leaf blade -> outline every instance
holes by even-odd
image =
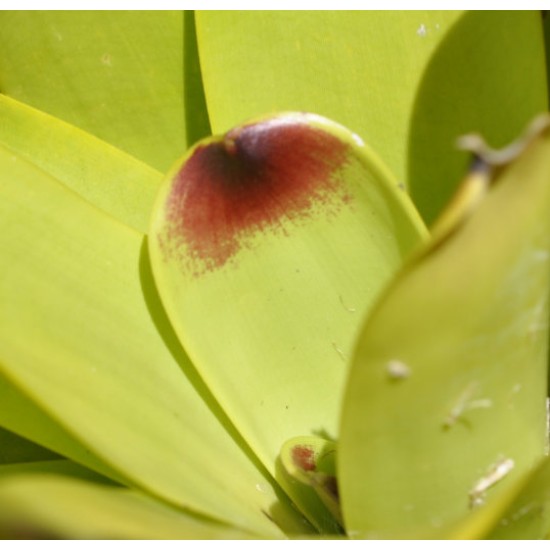
[[[454,230],[436,236],[396,278],[365,325],[356,349],[342,420],[342,437],[339,450],[339,478],[347,528],[365,537],[428,537],[442,527],[468,516],[469,507],[486,498],[489,504],[544,455],[546,444],[546,390],[548,258],[550,244],[547,212],[550,202],[547,183],[550,173],[547,159],[550,135],[547,128],[517,160],[496,173],[494,187],[474,211],[460,220]],[[387,365],[397,359],[410,367],[410,377],[396,381]]]

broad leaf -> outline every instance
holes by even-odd
[[[149,239],[154,274],[164,305],[180,339],[209,387],[252,448],[273,474],[281,445],[291,437],[325,432],[335,437],[347,360],[362,315],[414,245],[420,241],[425,232],[416,212],[376,156],[351,132],[316,115],[289,113],[253,122],[199,144],[172,170],[160,192]]]
[[[456,524],[476,508],[492,502],[539,461],[546,450],[546,395],[550,234],[550,130],[533,139],[531,133],[508,152],[527,147],[517,160],[495,170],[483,160],[466,180],[461,192],[438,227],[431,242],[397,276],[363,327],[353,359],[342,417],[338,470],[344,521],[352,536],[375,538],[401,538],[439,536],[442,528]],[[481,196],[490,184],[486,197]]]
[[[63,427],[49,416],[31,399],[26,396],[2,375],[0,375],[0,401],[2,405],[0,409],[0,425],[16,434],[87,467],[114,480],[122,481],[122,477],[104,463],[87,448],[70,435]]]

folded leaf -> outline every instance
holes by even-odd
[[[449,208],[461,210],[463,216],[448,214],[433,239],[396,277],[364,326],[355,351],[343,409],[338,456],[338,477],[345,525],[352,536],[375,538],[402,538],[438,536],[444,527],[456,524],[478,507],[491,504],[542,458],[546,448],[546,397],[550,231],[550,121],[544,120],[542,133],[534,139],[532,133],[516,149],[525,151],[509,164],[493,168],[482,159],[464,184],[466,189],[479,188],[479,177],[487,180],[486,198],[464,192]],[[463,197],[470,196],[477,205],[469,208]]]

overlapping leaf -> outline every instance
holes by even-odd
[[[159,195],[149,240],[155,280],[174,328],[209,387],[264,464],[273,474],[282,444],[293,436],[326,433],[335,436],[348,355],[363,313],[412,247],[420,241],[425,232],[413,207],[375,155],[352,133],[318,116],[291,113],[259,120],[197,145],[169,175]]]
[[[11,267],[0,275],[0,323],[2,338],[0,365],[3,374],[73,436],[129,481],[179,506],[190,508],[257,533],[278,536],[278,530],[265,514],[269,514],[291,531],[295,525],[292,513],[274,496],[269,479],[258,470],[215,415],[216,410],[171,333],[168,323],[163,319],[143,255],[142,236],[105,215],[12,153],[1,149],[0,249],[4,262]],[[270,509],[276,501],[280,509]]]
[[[66,123],[0,94],[0,144],[55,178],[93,204],[138,231],[145,232],[148,226],[152,204],[162,177],[161,173],[106,143]]]
[[[61,474],[17,474],[3,480],[0,472],[0,508],[4,511],[0,516],[0,536],[11,538],[125,539],[239,539],[254,538],[250,533],[183,513],[142,494],[125,488],[111,487]]]
[[[344,404],[338,468],[344,520],[351,535],[379,538],[441,536],[441,529],[462,520],[471,509],[492,501],[539,462],[546,449],[546,398],[549,260],[550,256],[550,132],[547,128],[516,160],[493,175],[476,171],[466,180],[464,190],[427,247],[394,281],[365,325],[355,352]],[[485,199],[467,190],[479,189],[491,182],[493,186]],[[465,196],[475,197],[478,205],[463,200]],[[461,216],[452,216],[455,208],[460,208]],[[454,228],[447,222],[456,217]]]
[[[40,11],[28,12],[6,11],[0,14],[0,49],[2,53],[0,68],[0,82],[3,93],[77,126],[114,145],[156,168],[165,171],[190,142],[209,133],[196,58],[193,14],[170,11],[98,11],[92,12],[70,11]]]
[[[530,118],[547,108],[543,42],[539,12],[460,12],[432,11],[295,12],[273,11],[232,12],[198,12],[197,31],[207,104],[213,131],[218,133],[262,112],[293,110],[316,112],[346,125],[373,146],[398,179],[410,189],[417,207],[427,221],[431,221],[450,198],[455,183],[462,176],[466,159],[451,148],[456,136],[475,130],[481,132],[496,145],[501,145],[515,137]]]

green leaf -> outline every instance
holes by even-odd
[[[197,70],[196,49],[191,13],[184,24],[184,13],[175,11],[94,11],[46,11],[24,12],[11,11],[0,14],[1,83],[3,93],[75,125],[114,145],[156,168],[164,172],[187,147],[188,141],[208,134],[208,123],[201,91],[200,74]]]
[[[38,167],[55,178],[99,208],[142,233],[146,232],[153,201],[162,178],[161,174],[119,150],[68,124],[0,94],[0,144]]]
[[[67,476],[81,480],[90,481],[109,486],[119,486],[116,482],[82,466],[69,460],[58,457],[45,457],[42,459],[34,461],[0,465],[0,480],[23,474],[51,474]]]
[[[355,352],[343,410],[339,447],[338,477],[345,524],[349,534],[374,538],[402,538],[438,536],[442,528],[461,522],[474,507],[497,501],[504,491],[539,461],[546,450],[546,397],[550,232],[550,130],[533,139],[532,133],[502,154],[482,154],[504,163],[516,150],[526,149],[511,164],[494,168],[480,160],[428,245],[411,260],[391,284],[364,326]],[[539,128],[549,123],[547,119],[537,122]],[[491,185],[484,199],[481,190]]]
[[[256,11],[247,12],[207,11],[197,13],[197,31],[206,98],[213,131],[219,133],[259,113],[287,110],[315,112],[346,125],[371,143],[398,179],[410,188],[417,207],[430,223],[454,191],[452,186],[463,174],[465,158],[450,149],[456,135],[473,130],[480,131],[498,145],[512,139],[532,116],[547,108],[542,37],[538,12],[483,12],[417,11],[312,12]]]
[[[411,203],[371,150],[347,130],[316,115],[289,113],[253,122],[199,144],[170,173],[158,197],[149,240],[153,270],[161,297],[178,336],[209,387],[259,458],[273,474],[281,445],[293,436],[327,432],[335,436],[347,359],[362,316],[378,293],[425,231]]]
[[[336,476],[336,443],[316,436],[308,436],[304,437],[297,437],[285,442],[281,450],[281,461],[288,475],[297,481],[312,488],[337,522],[342,526],[342,522]]]
[[[544,48],[539,12],[485,11],[471,11],[459,19],[438,46],[424,70],[415,92],[415,102],[410,116],[407,149],[407,181],[415,204],[428,222],[432,222],[454,193],[454,185],[463,174],[467,161],[466,156],[451,149],[456,136],[473,131],[482,133],[493,146],[501,147],[518,135],[527,122],[539,113],[548,109],[546,77],[544,67]]]
[[[5,478],[0,477],[0,537],[12,538],[125,539],[237,539],[256,538],[252,534],[176,510],[137,491],[121,488],[111,487],[58,474],[35,474],[16,474]]]
[[[0,253],[8,269],[0,273],[0,333],[2,337],[0,369],[4,376],[80,442],[132,484],[150,492],[179,507],[189,508],[265,536],[281,536],[280,529],[266,517],[266,513],[287,530],[307,528],[275,493],[271,479],[251,462],[254,458],[234,440],[235,435],[195,373],[164,318],[148,268],[142,236],[94,208],[51,178],[11,153],[0,149]]]

